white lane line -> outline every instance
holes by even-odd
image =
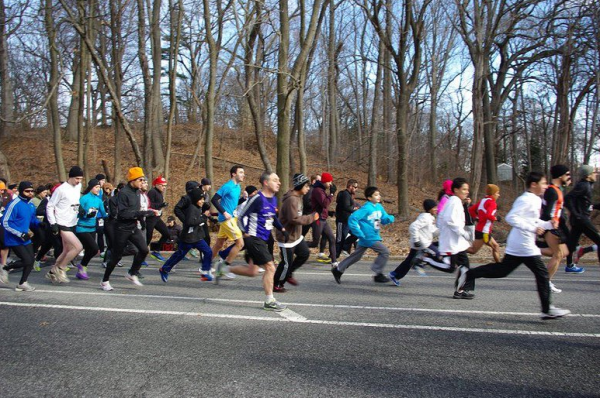
[[[307,318],[287,308],[283,311],[277,313],[277,314],[286,319],[293,322],[304,322],[308,320]]]
[[[60,309],[90,311],[120,313],[132,313],[150,315],[189,316],[211,318],[221,318],[242,320],[275,321],[332,326],[363,327],[395,329],[412,330],[420,330],[450,332],[457,332],[491,334],[514,335],[544,336],[565,337],[579,337],[600,338],[600,334],[590,333],[553,332],[499,329],[468,328],[416,325],[393,324],[377,323],[333,321],[319,320],[309,320],[301,316],[295,320],[293,314],[290,318],[283,315],[285,312],[292,313],[293,311],[285,310],[279,314],[285,317],[281,318],[248,316],[225,314],[211,314],[194,312],[174,311],[143,310],[137,309],[123,309],[99,307],[92,307],[44,304],[0,302],[0,305],[18,307],[41,308]]]
[[[500,311],[469,310],[453,309],[437,309],[402,307],[368,306],[335,304],[303,303],[295,303],[285,302],[286,306],[342,309],[391,311],[404,312],[414,312],[435,313],[458,314],[498,315],[517,316],[531,316],[538,317],[539,313]],[[167,299],[196,301],[208,303],[213,302],[247,304],[262,304],[263,301],[235,299],[196,297],[155,295],[143,294],[131,294],[100,292],[91,292],[87,291],[83,292],[58,290],[48,290],[36,289],[36,293],[42,293],[76,295],[87,295],[94,296],[140,298]],[[571,317],[592,318],[600,318],[600,314],[570,314]]]

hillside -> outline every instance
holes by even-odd
[[[7,156],[14,181],[31,180],[35,185],[57,181],[51,136],[43,130],[23,132],[18,139],[5,140],[1,145],[2,150]],[[245,185],[258,185],[258,179],[263,168],[252,136],[220,132],[215,137],[214,155],[215,177],[212,185],[217,188],[228,180],[228,169],[236,162],[244,165],[246,173]],[[189,180],[200,180],[204,175],[204,168],[196,164],[189,173],[187,172],[196,144],[196,129],[189,126],[177,126],[174,133],[171,169],[166,199],[171,205],[165,213],[170,214],[172,207],[183,193],[185,182]],[[382,230],[383,241],[390,249],[393,255],[404,255],[408,253],[408,226],[420,211],[422,201],[426,198],[436,198],[441,181],[425,181],[421,180],[410,185],[409,191],[410,195],[411,217],[405,221],[400,220]],[[90,174],[104,173],[102,161],[106,162],[111,171],[114,163],[113,155],[114,139],[112,129],[95,129],[90,144],[88,159]],[[333,174],[338,189],[344,189],[346,181],[350,178],[359,180],[358,201],[364,200],[363,192],[367,179],[366,173],[351,163],[342,161],[333,170],[326,170]],[[393,214],[397,212],[397,186],[382,180],[377,184],[382,193],[386,210]],[[324,158],[320,156],[317,144],[313,143],[314,147],[309,150],[310,174],[319,174],[327,169]],[[76,142],[64,142],[63,147],[64,162],[67,168],[76,163]],[[129,144],[123,139],[123,155],[119,162],[124,173],[133,163],[134,156]],[[499,201],[500,213],[504,215],[513,199],[514,195],[508,187],[503,187],[503,195]],[[506,224],[498,223],[495,228],[495,235],[499,241],[503,241],[507,228]],[[267,143],[271,149],[271,161],[275,161],[275,141]],[[481,255],[487,256],[491,253],[485,248],[480,251]]]

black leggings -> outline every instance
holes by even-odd
[[[96,233],[92,232],[79,232],[81,233],[76,233],[76,237],[79,239],[83,246],[84,250],[84,256],[80,263],[83,266],[87,266],[89,262],[94,256],[98,254],[99,249],[96,238]]]
[[[589,219],[583,219],[578,221],[571,219],[571,226],[572,226],[568,241],[569,254],[567,257],[567,264],[570,265],[572,264],[572,256],[575,250],[581,236],[583,234],[585,235],[597,245],[600,247],[600,235],[595,227]],[[598,258],[599,263],[600,261],[600,249],[597,252]]]
[[[147,217],[146,222],[146,241],[148,246],[152,240],[154,229],[155,229],[162,235],[158,242],[158,251],[162,250],[163,245],[170,237],[170,235],[167,227],[163,220],[159,216],[154,217]]]
[[[121,225],[120,226],[118,221],[114,226],[113,246],[110,260],[107,265],[103,280],[103,282],[109,281],[110,276],[118,262],[121,260],[128,241],[132,243],[137,249],[132,265],[129,271],[129,275],[136,275],[139,271],[144,260],[149,252],[145,237],[142,231],[135,226],[129,227]]]
[[[540,256],[520,257],[506,254],[501,263],[492,263],[471,269],[467,273],[467,277],[464,290],[473,290],[475,286],[474,279],[483,278],[501,278],[505,277],[511,273],[522,264],[525,264],[534,274],[536,280],[538,292],[542,308],[542,312],[546,313],[549,311],[550,301],[549,275],[546,267]]]
[[[29,275],[33,269],[34,259],[33,244],[29,244],[25,246],[15,246],[10,248],[15,255],[19,258],[19,260],[12,262],[3,268],[7,271],[14,269],[23,268],[21,280],[20,280],[19,284],[24,284],[27,280]]]
[[[37,261],[41,261],[43,257],[47,254],[50,249],[54,248],[54,258],[58,258],[62,252],[62,241],[59,235],[54,235],[51,231],[47,229],[45,235],[44,240],[42,244],[37,253],[35,260]]]

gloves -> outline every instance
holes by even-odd
[[[333,196],[337,190],[337,187],[332,183],[330,187],[330,194]]]
[[[92,218],[96,217],[98,210],[94,208],[90,208],[88,211],[87,216],[87,218]]]
[[[52,234],[57,235],[59,234],[59,226],[56,224],[52,224],[51,226],[51,230]]]
[[[166,202],[164,202],[158,206],[158,209],[160,209],[164,208],[168,206],[168,203]]]
[[[422,247],[422,243],[419,241],[415,241],[414,243],[413,241],[413,246],[416,248],[420,248]]]
[[[20,236],[20,237],[23,241],[27,241],[29,238],[29,237],[28,233],[22,233]]]

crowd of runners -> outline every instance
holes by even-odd
[[[84,171],[78,166],[71,167],[66,182],[37,186],[27,180],[13,185],[0,178],[1,209],[0,226],[0,284],[8,284],[10,271],[22,269],[16,291],[35,291],[27,280],[32,271],[42,271],[41,264],[51,253],[55,260],[45,276],[51,284],[69,284],[68,270],[74,267],[77,280],[89,280],[87,265],[97,254],[103,257],[104,275],[99,286],[105,291],[111,291],[110,277],[117,266],[123,266],[123,256],[132,255],[133,259],[125,276],[133,285],[142,286],[140,270],[149,254],[161,263],[160,278],[166,284],[173,268],[189,254],[200,259],[200,281],[218,284],[222,278],[234,279],[236,275],[252,277],[262,274],[266,310],[281,311],[287,307],[275,299],[274,293],[284,293],[287,285],[298,285],[294,273],[310,258],[310,248],[320,248],[316,260],[330,265],[334,280],[340,285],[345,271],[371,249],[377,254],[371,266],[374,282],[399,284],[411,268],[426,276],[425,266],[456,275],[453,299],[473,299],[476,278],[504,278],[523,263],[535,276],[544,319],[561,317],[571,312],[551,305],[551,295],[562,291],[551,281],[565,258],[565,273],[583,273],[578,260],[587,253],[596,252],[600,264],[600,236],[590,217],[593,209],[600,210],[600,203],[592,203],[592,185],[596,179],[595,170],[586,164],[578,168],[576,185],[564,194],[565,188],[571,184],[571,172],[566,165],[553,165],[549,177],[533,171],[526,178],[526,190],[515,201],[504,219],[511,226],[503,259],[492,231],[494,222],[500,221],[496,205],[501,189],[495,184],[486,185],[486,196],[476,203],[471,203],[468,181],[461,177],[445,181],[438,197],[423,201],[423,211],[409,227],[410,253],[391,273],[385,271],[390,254],[380,235],[381,226],[394,222],[394,217],[385,211],[379,189],[373,186],[364,187],[364,204],[359,204],[356,197],[358,182],[351,178],[338,193],[331,173],[310,176],[295,174],[290,188],[278,203],[277,196],[282,186],[276,173],[263,172],[257,186],[249,185],[242,189],[246,173],[241,165],[230,168],[229,180],[210,198],[211,181],[206,178],[188,183],[166,224],[161,217],[167,205],[164,198],[167,181],[160,176],[153,180],[151,189],[143,170],[136,166],[127,171],[127,181],[113,187],[101,173],[84,184]],[[485,245],[491,249],[494,262],[474,268],[470,268],[469,255],[477,253]],[[218,224],[218,232],[211,248],[210,224]],[[589,247],[578,246],[582,234],[595,243]],[[167,260],[160,253],[170,243],[174,252]],[[159,242],[151,243],[155,230],[160,233]],[[279,262],[274,257],[275,243],[279,249]],[[241,250],[245,253],[243,261],[236,259]],[[304,239],[311,230],[312,241]],[[211,212],[211,206],[216,209],[217,218]],[[327,222],[334,215],[336,223]],[[550,258],[546,265],[542,255]]]

